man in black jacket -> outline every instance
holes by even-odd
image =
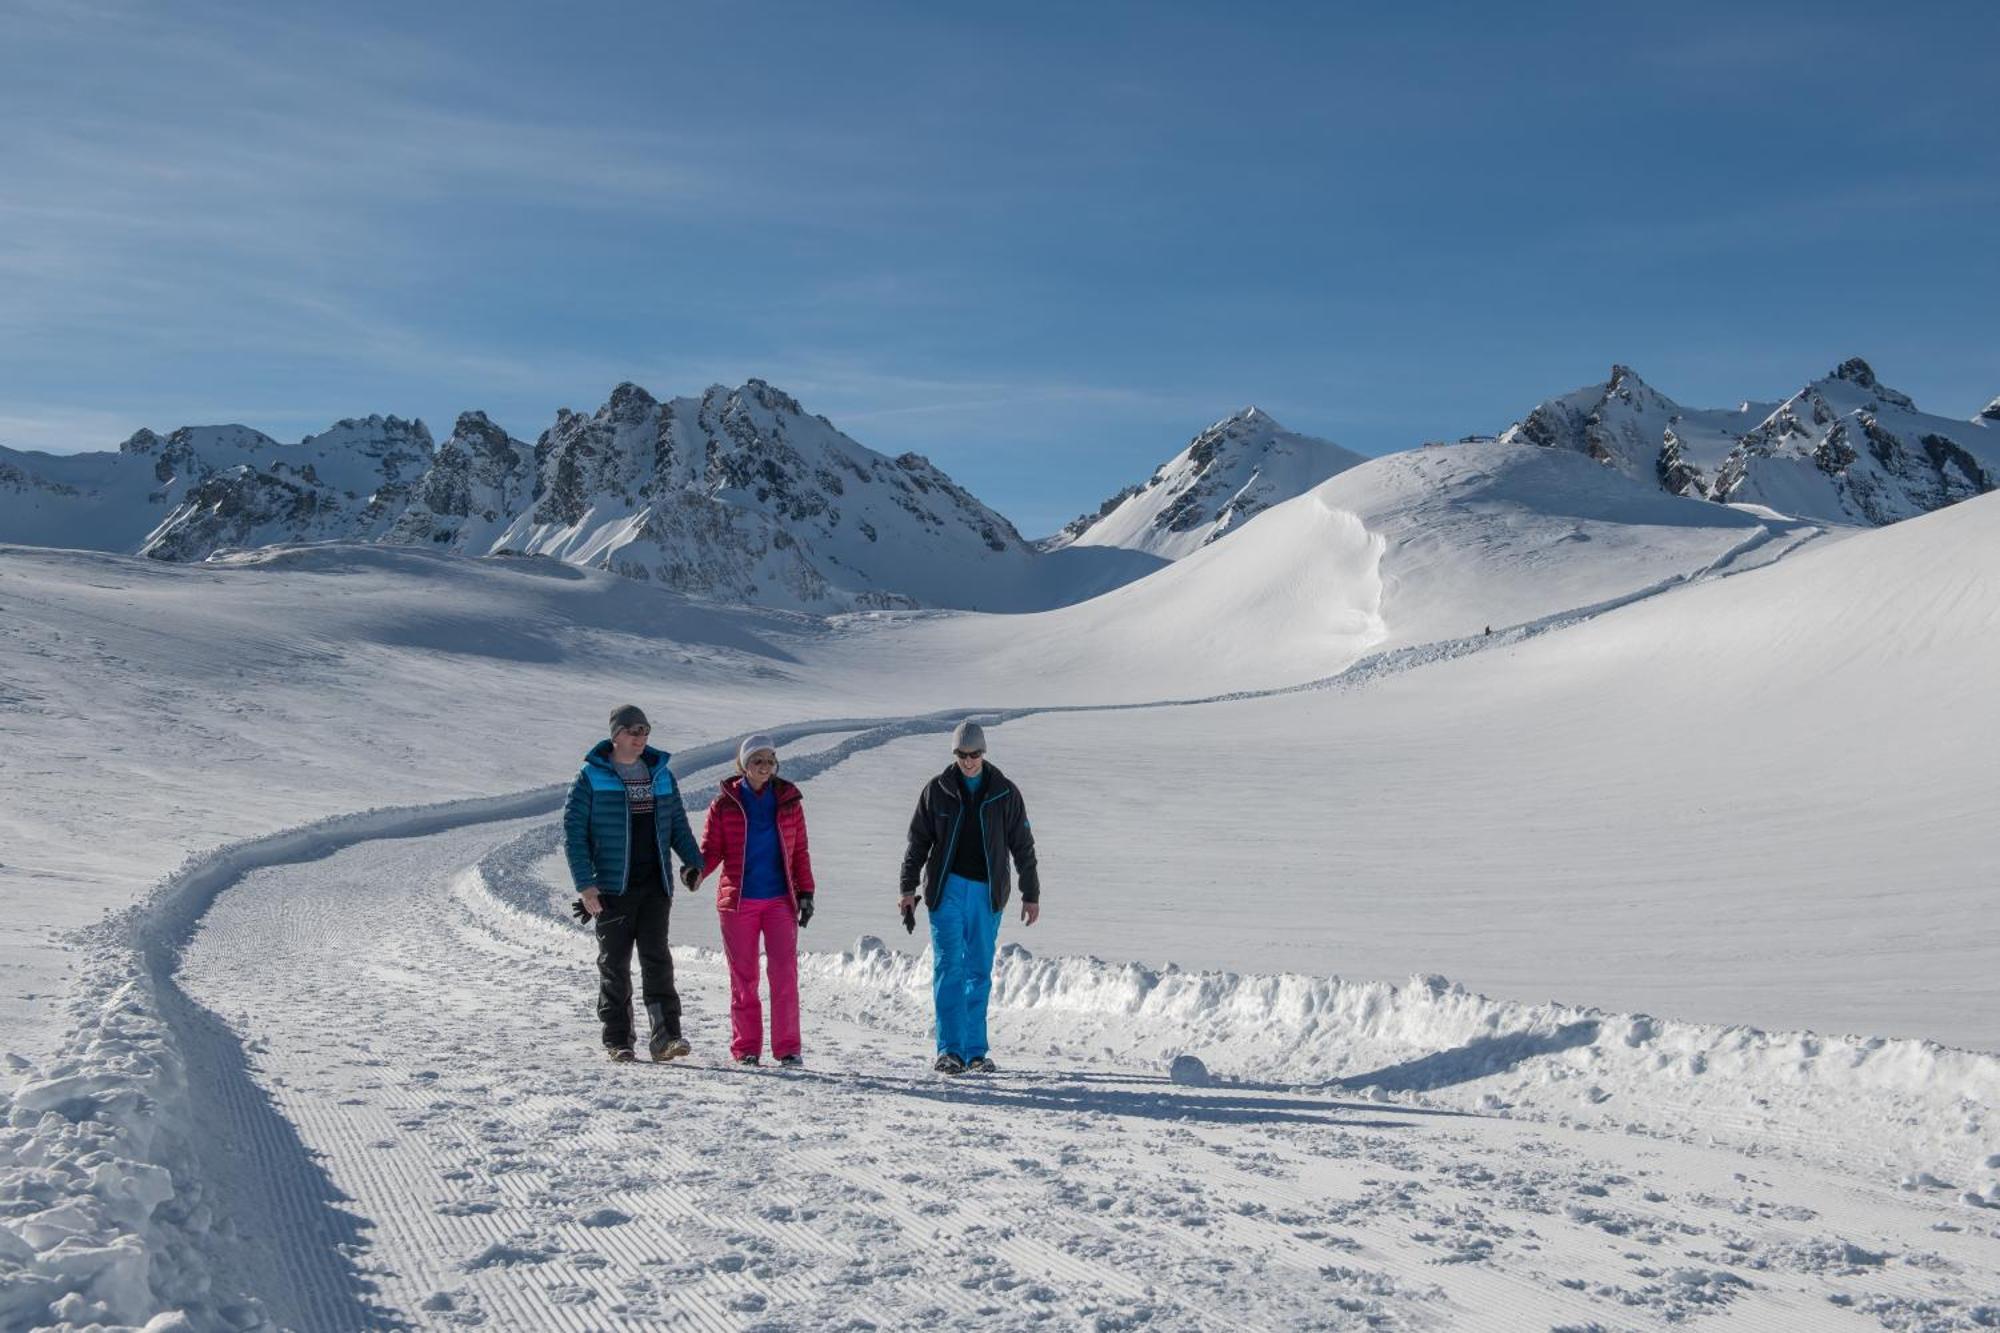
[[[983,727],[967,719],[953,733],[954,764],[923,786],[911,824],[900,878],[900,905],[907,921],[914,910],[920,875],[932,938],[937,1045],[936,1070],[943,1073],[992,1072],[997,1068],[989,1057],[986,1017],[999,924],[1012,887],[1009,857],[1021,880],[1022,920],[1031,927],[1038,920],[1040,888],[1034,840],[1019,789],[986,759]]]

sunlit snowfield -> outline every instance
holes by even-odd
[[[11,1104],[7,1318],[145,1319],[166,1293],[204,1317],[333,1329],[401,1319],[422,1326],[1080,1324],[1104,1327],[1649,1325],[1697,1315],[1730,1326],[1975,1326],[1998,1301],[2000,1006],[1982,744],[2000,635],[2000,509],[1991,498],[1862,534],[1617,489],[1587,459],[1499,445],[1401,455],[1356,468],[1136,585],[1036,616],[886,614],[819,620],[702,608],[613,577],[534,562],[330,547],[193,567],[0,548],[6,1024],[20,1082]],[[561,784],[615,702],[642,702],[698,796],[739,734],[777,727],[806,794],[823,905],[807,937],[805,1077],[729,1069],[707,894],[675,905],[698,1055],[691,1067],[610,1069],[595,1052],[589,940],[564,917],[544,795],[425,814],[418,807]],[[962,708],[994,709],[991,758],[1024,787],[1044,861],[1045,919],[1004,929],[997,1018],[1002,1078],[947,1085],[925,1074],[925,970],[891,903],[907,810]],[[142,898],[188,854],[374,807],[376,813],[191,869],[113,930],[61,934]],[[1210,1078],[1167,1079],[1174,1056],[1198,1056]]]

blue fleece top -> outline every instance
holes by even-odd
[[[782,858],[782,847],[776,824],[776,783],[767,782],[760,794],[746,781],[740,785],[738,794],[746,813],[746,837],[743,882],[741,896],[746,899],[771,899],[785,896],[787,889]]]

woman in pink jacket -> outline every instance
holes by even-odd
[[[717,906],[731,981],[732,1057],[740,1064],[759,1064],[764,1027],[756,980],[760,939],[766,959],[771,1008],[771,1052],[781,1066],[801,1066],[797,977],[797,931],[812,919],[814,887],[800,792],[796,785],[776,776],[778,761],[772,738],[754,733],[739,745],[736,776],[726,779],[708,811],[702,842],[702,877],[720,867]]]

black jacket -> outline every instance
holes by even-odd
[[[937,909],[963,818],[978,817],[983,831],[992,907],[997,911],[1005,907],[1013,885],[1008,854],[1020,877],[1023,902],[1039,902],[1040,889],[1035,847],[1023,800],[1014,784],[994,764],[986,763],[976,811],[969,811],[955,763],[923,787],[911,822],[900,882],[901,895],[915,895],[921,874],[926,907]]]

